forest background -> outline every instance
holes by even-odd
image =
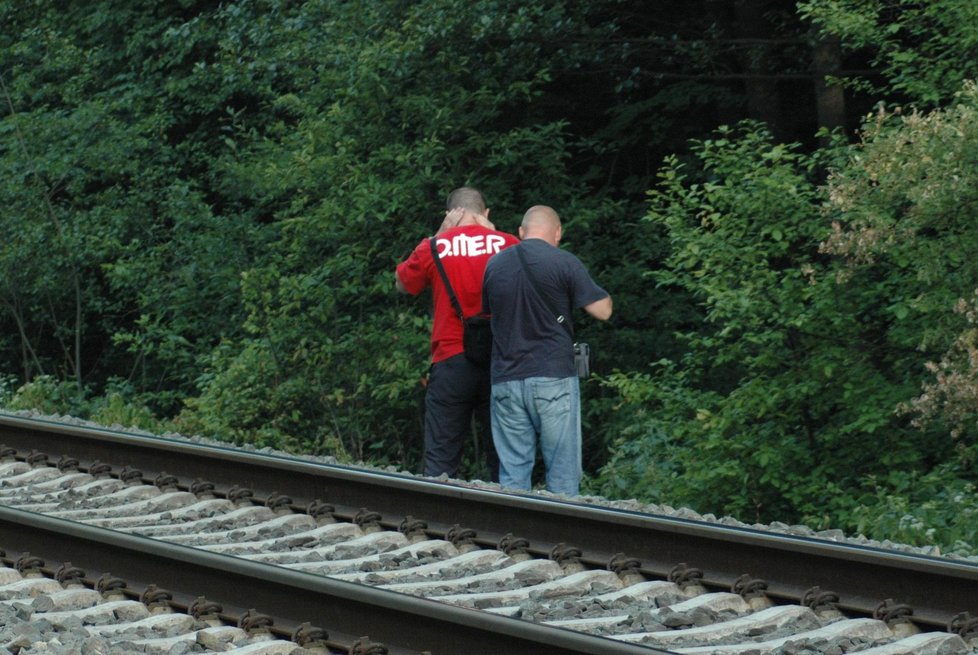
[[[582,320],[578,330],[594,347],[596,376],[584,382],[586,487],[590,493],[684,506],[752,521],[800,522],[966,554],[978,554],[978,229],[978,47],[978,5],[971,0],[693,0],[682,2],[519,0],[156,0],[0,1],[0,405],[164,432],[169,431],[418,470],[421,382],[427,366],[429,302],[395,294],[392,268],[439,222],[447,191],[466,183],[483,188],[498,228],[514,232],[527,205],[552,204],[565,220],[565,241],[615,299],[616,314],[608,325]],[[463,474],[484,477],[472,440]]]

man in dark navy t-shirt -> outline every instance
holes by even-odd
[[[491,257],[486,268],[483,284],[483,305],[492,315],[493,348],[491,366],[491,418],[493,438],[500,461],[500,484],[513,488],[529,490],[538,439],[546,468],[546,487],[551,492],[577,495],[581,476],[581,436],[579,384],[576,371],[571,331],[564,327],[537,292],[547,295],[549,303],[570,327],[572,309],[581,308],[599,320],[607,320],[612,314],[612,301],[608,293],[596,284],[577,256],[557,248],[563,232],[558,214],[548,206],[533,206],[525,213],[519,232],[522,242]],[[518,251],[523,255],[536,283],[535,289],[525,272]]]

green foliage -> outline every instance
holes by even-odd
[[[8,374],[0,373],[0,407],[6,407],[16,391],[18,386],[16,376]]]
[[[42,375],[37,376],[34,380],[19,387],[5,401],[4,408],[11,411],[30,410],[52,415],[63,414],[77,416],[87,416],[88,406],[83,391],[71,382],[60,381],[52,376]]]
[[[758,125],[746,124],[737,129],[721,128],[714,138],[694,143],[692,160],[669,159],[660,176],[660,186],[651,193],[650,220],[666,228],[672,247],[664,269],[650,273],[661,283],[684,288],[703,310],[703,327],[683,334],[684,355],[659,364],[648,374],[621,374],[605,382],[621,396],[623,413],[640,421],[624,437],[640,442],[625,449],[656,452],[670,462],[648,480],[620,449],[598,479],[600,489],[613,491],[622,474],[640,481],[636,493],[650,499],[663,498],[715,513],[726,513],[752,520],[796,520],[800,514],[832,521],[833,494],[856,487],[865,476],[896,468],[920,468],[926,458],[948,450],[933,434],[921,440],[893,410],[912,390],[913,371],[920,372],[920,353],[905,349],[903,326],[888,308],[902,296],[894,288],[900,281],[882,278],[841,286],[836,281],[833,263],[819,251],[819,244],[831,234],[828,222],[820,217],[819,173],[836,153],[826,150],[821,161],[794,146],[778,144]],[[663,486],[656,491],[640,487],[649,481]]]
[[[607,447],[611,455],[595,477],[586,479],[586,491],[610,497],[635,498],[646,502],[671,503],[674,498],[672,491],[680,472],[678,456],[682,450],[675,424],[669,424],[658,410],[657,398],[668,396],[657,392],[662,388],[656,386],[651,375],[647,373],[628,373],[616,372],[599,380],[604,386],[614,391],[616,402],[601,413],[606,425],[606,432],[615,435]],[[669,367],[669,362],[664,360],[657,365]]]
[[[479,3],[428,2],[422,5],[383,3],[352,9],[331,7],[331,21],[312,21],[325,7],[310,3],[299,14],[316,30],[271,32],[266,38],[287,57],[293,71],[303,62],[322,61],[301,97],[289,93],[272,102],[288,110],[289,129],[275,127],[264,134],[244,135],[226,166],[226,185],[243,193],[259,193],[266,203],[273,202],[278,235],[266,264],[245,271],[242,288],[247,337],[223,343],[185,420],[198,420],[209,432],[308,450],[342,444],[340,456],[414,465],[420,453],[419,407],[428,349],[427,301],[395,296],[392,269],[440,220],[445,195],[454,187],[469,181],[483,188],[499,228],[514,232],[525,197],[542,198],[568,209],[569,227],[603,221],[614,209],[600,200],[576,200],[586,194],[567,174],[568,148],[565,123],[514,114],[514,108],[537,98],[549,78],[547,62],[558,54],[544,47],[569,18],[559,4],[548,9]]]
[[[674,330],[696,316],[641,275],[664,256],[662,232],[640,219],[642,192],[655,165],[647,149],[677,144],[700,127],[688,121],[691,105],[709,119],[714,103],[730,110],[740,102],[739,91],[657,77],[633,42],[646,40],[652,14],[623,14],[621,0],[592,3],[431,0],[412,4],[389,0],[363,6],[321,1],[286,3],[270,0],[142,4],[97,0],[82,6],[1,5],[0,67],[6,87],[2,156],[13,172],[0,194],[17,218],[4,224],[13,247],[3,251],[5,353],[24,380],[43,373],[70,378],[99,397],[113,378],[121,380],[153,411],[244,440],[301,445],[327,442],[356,458],[374,451],[409,462],[417,448],[417,397],[424,368],[424,302],[390,298],[392,265],[433,227],[445,192],[466,181],[483,187],[500,226],[511,231],[528,203],[556,205],[566,220],[568,244],[591,265],[596,277],[633,310],[601,328],[582,321],[581,334],[595,345],[597,369],[606,370],[675,353]],[[669,51],[669,66],[691,61],[700,75],[725,53],[656,25],[655,47]],[[591,460],[600,461],[613,433],[599,413],[613,399],[590,383]],[[712,17],[680,11],[684,30],[702,34]],[[277,389],[260,391],[245,368],[254,365]],[[231,401],[239,382],[247,400]],[[395,343],[390,331],[410,330]],[[390,410],[373,407],[390,397]]]
[[[937,420],[949,427],[951,436],[967,446],[975,444],[978,431],[978,291],[968,300],[961,298],[955,306],[955,311],[965,317],[966,325],[938,362],[927,362],[926,368],[934,377],[922,383],[922,394],[902,406],[903,410],[914,415],[914,425],[926,426]]]
[[[921,394],[906,406],[925,426],[934,419],[943,419],[955,435],[972,444],[978,437],[975,401],[978,372],[975,367],[975,323],[974,294],[978,284],[978,264],[973,255],[978,245],[973,216],[978,194],[978,88],[969,83],[948,109],[928,113],[892,114],[881,112],[869,127],[863,143],[854,150],[847,166],[829,178],[827,214],[835,220],[833,235],[824,243],[824,251],[843,257],[847,267],[841,274],[848,287],[863,285],[868,280],[885,280],[889,293],[884,310],[891,316],[893,338],[899,348],[917,350],[927,357],[941,360],[926,364],[932,376],[925,383]],[[912,373],[917,377],[919,361]]]
[[[940,466],[925,474],[899,474],[869,480],[867,493],[851,508],[850,529],[855,533],[879,540],[889,539],[894,542],[919,546],[940,545],[945,553],[963,556],[978,555],[978,505],[975,482],[961,477],[962,472],[953,464]]]
[[[618,237],[603,230],[623,213],[639,214],[636,202],[611,201],[611,189],[592,196],[585,185],[599,170],[574,179],[574,148],[618,143],[616,133],[583,142],[551,100],[577,94],[559,79],[622,51],[595,46],[618,27],[603,20],[604,6],[579,8],[572,3],[462,2],[439,0],[410,4],[389,0],[364,6],[327,2],[286,3],[258,0],[144,5],[98,0],[82,9],[4,5],[0,73],[5,84],[1,158],[10,174],[0,191],[12,218],[1,223],[6,246],[0,253],[4,353],[25,381],[45,373],[73,381],[98,399],[119,379],[152,411],[227,438],[301,448],[330,448],[345,457],[373,457],[411,463],[419,448],[418,397],[426,359],[426,302],[391,297],[392,267],[437,221],[445,193],[469,182],[484,188],[500,227],[514,231],[520,212],[533,201],[558,205],[583,255],[601,255],[600,270],[616,271],[606,245]],[[602,351],[610,364],[643,347],[637,330],[620,350],[609,336]],[[641,276],[638,261],[619,276],[625,285]],[[604,122],[600,109],[589,108],[576,118]]]
[[[0,196],[10,215],[1,223],[5,246],[0,253],[3,286],[0,290],[6,323],[19,336],[20,368],[24,380],[39,374],[73,377],[78,385],[104,385],[110,377],[123,377],[160,395],[153,401],[157,409],[172,412],[176,401],[191,389],[198,372],[196,358],[209,351],[218,338],[235,330],[235,287],[246,239],[236,216],[216,222],[199,189],[200,157],[214,153],[204,139],[188,151],[177,103],[156,95],[176,70],[142,69],[143,63],[160,63],[147,49],[167,31],[168,23],[148,10],[109,1],[90,3],[84,10],[3,6],[4,23],[23,27],[5,32],[1,59],[6,113],[1,128],[11,147],[0,149],[8,175],[0,186]],[[218,97],[223,87],[207,90]]]
[[[665,270],[651,272],[662,283],[681,286],[702,306],[704,326],[682,336],[688,352],[643,372],[621,372],[603,382],[620,399],[615,411],[638,420],[623,430],[614,453],[595,481],[595,489],[750,519],[802,521],[819,528],[831,526],[918,545],[937,544],[960,554],[974,553],[975,532],[968,518],[975,481],[974,289],[978,286],[972,214],[975,198],[976,93],[969,85],[949,108],[927,114],[879,114],[868,123],[860,145],[824,152],[822,161],[774,143],[759,129],[721,130],[714,139],[694,144],[695,160],[670,159],[652,196],[651,220],[666,226],[673,247]],[[823,187],[814,173],[827,166],[831,171]],[[954,428],[951,440],[940,421]],[[943,352],[939,363],[926,362]]]
[[[843,44],[854,50],[869,50],[875,70],[883,72],[885,84],[880,87],[870,76],[856,82],[875,86],[876,97],[885,98],[892,91],[920,105],[938,106],[952,98],[964,81],[978,77],[978,6],[971,0],[932,0],[922,3],[915,0],[896,0],[889,2],[858,0],[809,0],[798,3],[801,15],[813,22],[826,33],[839,37]]]
[[[498,227],[513,232],[526,205],[550,203],[564,218],[565,242],[615,298],[617,311],[610,324],[579,320],[579,334],[594,346],[596,377],[584,384],[585,464],[592,490],[757,519],[781,518],[911,536],[913,520],[934,525],[921,539],[973,540],[964,523],[952,521],[940,486],[971,494],[976,436],[973,293],[978,286],[972,213],[978,167],[975,91],[969,87],[945,111],[871,117],[862,144],[809,151],[770,135],[792,133],[807,144],[809,82],[777,81],[791,119],[726,127],[706,137],[719,119],[757,109],[765,89],[741,82],[804,73],[811,50],[808,20],[883,74],[854,83],[886,104],[946,105],[975,70],[975,4],[969,0],[876,3],[859,0],[811,0],[763,14],[776,51],[720,3],[676,3],[646,8],[621,0],[581,3],[502,0],[339,3],[328,0],[137,3],[95,0],[87,3],[0,3],[0,167],[0,371],[0,404],[155,430],[171,429],[252,444],[416,468],[420,453],[422,381],[428,358],[429,298],[400,297],[393,290],[393,266],[439,223],[445,194],[463,183],[483,188]],[[471,453],[463,475],[480,475]]]
[[[30,382],[15,388],[13,376],[0,375],[0,407],[9,411],[27,410],[52,415],[67,415],[92,421],[101,425],[140,429],[160,433],[168,428],[141,401],[126,384],[113,381],[105,395],[92,397],[87,388],[80,388],[74,383],[45,375],[37,376]]]
[[[101,425],[125,428],[135,428],[149,431],[162,432],[161,423],[151,410],[123,392],[113,391],[102,397],[94,400],[91,404],[90,420]]]

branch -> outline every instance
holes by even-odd
[[[44,375],[44,371],[43,367],[31,343],[26,331],[22,316],[16,301],[8,299],[5,294],[2,298],[3,304],[8,308],[17,326],[18,332],[21,338],[22,347],[26,353],[30,355],[30,358],[34,363],[40,375]],[[25,381],[30,379],[29,371],[26,367],[27,361],[25,361]]]
[[[75,352],[73,357],[67,352],[68,359],[73,363],[77,385],[80,389],[82,385],[81,360],[82,304],[80,276],[77,264],[65,242],[63,228],[54,209],[51,198],[51,194],[41,178],[34,161],[26,145],[26,140],[19,124],[18,117],[13,101],[2,75],[0,73],[0,86],[14,123],[15,134],[34,178],[41,191],[49,218],[55,227],[58,238],[64,248],[69,261],[72,275],[75,297],[75,330],[74,346]]]

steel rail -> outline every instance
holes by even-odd
[[[45,559],[56,559],[69,553],[75,565],[107,571],[120,578],[152,584],[183,593],[202,595],[216,602],[252,608],[269,615],[320,626],[329,633],[355,630],[391,647],[391,653],[428,651],[434,655],[463,652],[475,655],[497,655],[501,653],[531,653],[543,655],[644,655],[667,652],[541,625],[348,582],[274,566],[5,507],[0,507],[0,546],[15,548]]]
[[[73,584],[80,584],[89,589],[99,590],[102,583],[107,580],[109,589],[106,593],[145,603],[149,608],[164,607],[203,619],[216,620],[228,625],[241,627],[247,631],[263,632],[283,640],[302,641],[304,631],[310,641],[317,641],[316,646],[328,648],[330,652],[351,653],[363,636],[336,632],[326,634],[310,624],[302,624],[286,619],[260,614],[256,615],[254,609],[215,603],[203,597],[162,588],[152,583],[123,580],[109,571],[100,571],[89,568],[82,570],[70,562],[40,558],[29,551],[16,551],[5,547],[0,552],[0,564],[20,570],[22,558],[28,558],[33,565],[21,571],[25,574],[36,572],[50,579],[61,581],[62,568],[70,569],[72,575],[67,576],[67,581]],[[406,651],[395,649],[390,654],[419,655],[416,651]],[[261,626],[249,630],[249,620]],[[43,560],[43,565],[34,568],[36,558]]]
[[[249,486],[257,492],[286,494],[301,503],[321,499],[348,513],[364,507],[382,514],[385,521],[395,522],[408,515],[425,520],[431,533],[444,534],[455,523],[476,531],[480,543],[495,543],[508,533],[529,539],[536,552],[545,553],[563,543],[581,550],[583,561],[596,564],[607,563],[619,552],[641,561],[645,574],[666,579],[681,562],[702,570],[706,587],[729,589],[743,573],[766,580],[770,596],[798,603],[807,590],[815,587],[838,594],[841,608],[870,616],[885,599],[913,607],[912,621],[944,630],[952,618],[964,612],[978,616],[978,564],[703,522],[482,489],[388,473],[306,462],[295,458],[254,453],[241,450],[0,414],[0,443],[22,450],[36,449],[52,455],[84,456],[155,471],[170,471],[227,485]]]

